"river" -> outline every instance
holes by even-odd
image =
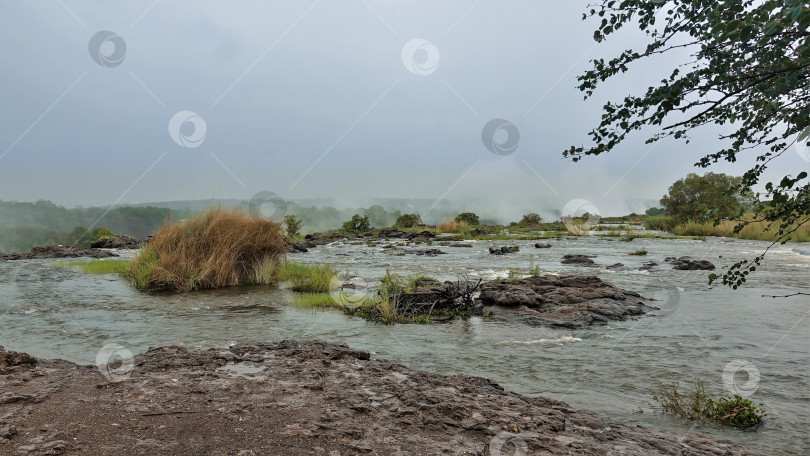
[[[554,398],[629,424],[678,433],[699,432],[729,439],[763,454],[802,455],[810,453],[810,298],[805,295],[783,298],[762,297],[810,291],[810,247],[790,244],[774,247],[745,286],[735,291],[718,284],[707,285],[707,271],[675,271],[663,259],[688,255],[713,262],[719,267],[756,255],[767,247],[767,242],[714,238],[706,240],[642,239],[624,243],[620,238],[585,236],[549,240],[553,248],[534,249],[534,241],[474,242],[472,248],[438,247],[448,254],[431,257],[411,255],[393,256],[381,245],[373,247],[338,242],[292,256],[296,261],[332,263],[340,271],[352,271],[371,284],[388,269],[399,274],[427,274],[447,281],[463,276],[486,279],[506,276],[510,267],[527,271],[531,263],[539,266],[543,272],[593,274],[612,284],[659,299],[657,315],[576,331],[511,324],[494,315],[429,324],[378,325],[331,310],[311,310],[291,305],[289,292],[268,287],[244,287],[177,294],[138,293],[116,275],[84,275],[75,268],[54,268],[48,260],[0,261],[0,345],[46,358],[61,358],[80,363],[93,363],[102,346],[114,342],[137,354],[151,346],[170,345],[205,348],[252,341],[311,338],[345,343],[414,368],[446,374],[462,373],[487,377],[518,393]],[[714,396],[740,392],[763,405],[768,414],[762,427],[751,432],[694,423],[661,412],[650,399],[656,379],[688,381],[696,376],[705,380]],[[597,267],[561,266],[559,258],[566,253],[594,254]],[[501,256],[489,255],[487,246],[520,245],[520,252]],[[652,260],[660,265],[645,270],[643,263]],[[644,247],[647,256],[627,256]],[[613,269],[605,267],[618,262],[625,266]]]

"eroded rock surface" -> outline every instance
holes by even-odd
[[[111,454],[322,455],[488,455],[508,440],[525,443],[526,455],[679,455],[752,455],[732,442],[697,434],[682,436],[658,432],[642,427],[630,427],[551,399],[525,397],[508,391],[486,379],[462,375],[444,376],[418,371],[384,360],[370,360],[369,354],[346,346],[316,341],[283,341],[233,346],[227,349],[201,351],[172,347],[156,348],[134,357],[132,370],[113,383],[94,366],[79,366],[62,361],[39,360],[36,368],[19,374],[0,376],[0,390],[21,400],[0,404],[0,454],[70,454],[95,456]]]
[[[577,328],[640,316],[657,308],[645,305],[647,301],[637,293],[620,289],[594,276],[567,276],[545,275],[538,277],[532,277],[521,279],[513,283],[509,282],[495,281],[484,284],[479,300],[486,306],[496,306],[517,314],[527,319],[530,323],[571,328]]]
[[[687,256],[683,256],[677,259],[669,260],[675,270],[714,270],[716,265],[706,260],[697,260],[691,257]]]

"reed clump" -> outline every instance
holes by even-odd
[[[281,235],[280,225],[271,221],[253,217],[239,210],[216,208],[199,214],[182,224],[167,222],[154,233],[149,243],[134,260],[126,275],[136,288],[144,290],[177,291],[216,288],[245,284],[275,283],[277,279],[276,267],[286,256],[286,244]]]

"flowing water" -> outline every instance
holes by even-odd
[[[297,261],[333,263],[339,270],[355,272],[372,284],[388,268],[398,274],[427,274],[447,281],[462,276],[487,279],[506,276],[509,268],[527,269],[533,263],[546,273],[592,273],[615,285],[658,299],[659,315],[577,331],[510,324],[496,317],[460,319],[442,323],[383,326],[343,315],[340,311],[303,309],[290,304],[289,293],[267,287],[244,287],[180,294],[150,294],[137,292],[115,275],[85,275],[74,268],[53,268],[48,260],[0,261],[0,345],[39,356],[93,364],[102,347],[113,342],[136,354],[150,347],[170,344],[204,348],[252,341],[312,338],[345,343],[412,367],[444,374],[462,373],[492,378],[506,388],[527,395],[544,395],[628,424],[679,433],[698,432],[729,439],[764,454],[809,454],[810,442],[810,299],[805,295],[783,298],[762,297],[807,292],[810,287],[810,248],[806,245],[788,245],[772,248],[762,266],[742,289],[733,291],[720,285],[707,286],[707,271],[674,271],[662,259],[687,255],[725,265],[759,254],[768,244],[764,242],[713,238],[708,240],[638,239],[626,244],[616,238],[578,237],[551,241],[552,249],[535,249],[530,241],[516,241],[521,251],[503,256],[489,255],[486,247],[506,242],[473,242],[473,248],[439,247],[449,253],[433,257],[389,255],[382,247],[336,243],[294,257]],[[768,414],[764,425],[754,432],[692,423],[661,412],[650,400],[656,379],[686,381],[695,377],[705,379],[713,395],[740,393],[763,405]],[[558,261],[564,253],[594,253],[598,265],[625,264],[622,268],[564,266]],[[646,257],[626,255],[643,247],[650,253]],[[660,264],[648,271],[641,266],[650,259]]]

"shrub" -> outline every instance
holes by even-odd
[[[253,217],[241,211],[216,208],[199,214],[181,225],[169,222],[157,230],[148,244],[134,260],[127,276],[137,288],[144,290],[184,291],[196,289],[216,288],[257,282],[257,268],[269,260],[278,260],[284,257],[287,247],[280,233],[280,225],[274,222]]]
[[[421,216],[417,214],[403,214],[396,219],[395,226],[401,228],[411,228],[422,224]]]
[[[286,228],[286,231],[289,236],[295,236],[299,234],[301,225],[302,225],[303,221],[295,215],[289,214],[285,215],[283,221]]]
[[[361,216],[358,214],[354,214],[351,219],[351,220],[344,222],[342,228],[346,230],[365,231],[370,229],[370,222],[368,216]]]
[[[659,382],[656,390],[652,395],[653,399],[661,405],[664,411],[676,414],[686,419],[732,426],[742,428],[747,428],[761,423],[763,418],[767,415],[761,407],[756,405],[751,401],[738,395],[723,397],[715,400],[710,398],[705,389],[705,382],[697,378],[691,381],[690,387],[685,391],[681,391],[677,383],[666,384]]]
[[[469,212],[464,212],[456,216],[454,220],[459,223],[464,222],[471,226],[478,225],[480,224],[479,217],[475,213]]]
[[[658,215],[652,215],[644,218],[644,224],[645,228],[649,230],[670,231],[677,225],[677,220],[674,216]]]

